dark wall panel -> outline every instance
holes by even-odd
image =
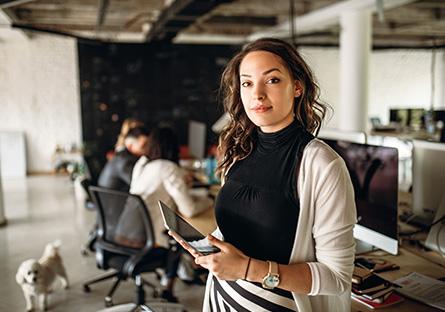
[[[83,139],[88,153],[102,155],[112,149],[123,120],[130,117],[140,118],[150,126],[161,123],[169,124],[177,130],[181,144],[187,144],[187,132],[188,120],[197,120],[206,123],[208,127],[207,144],[216,143],[216,137],[209,128],[222,115],[222,106],[217,97],[220,77],[226,63],[240,47],[236,46],[210,46],[158,44],[111,44],[78,42],[79,57]]]

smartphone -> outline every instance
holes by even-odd
[[[210,244],[202,245],[202,242],[197,242],[206,238],[206,237],[195,228],[164,203],[162,201],[158,201],[162,217],[164,222],[164,226],[175,235],[196,251],[202,255],[206,255],[219,252],[220,249]]]

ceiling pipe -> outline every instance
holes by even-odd
[[[355,10],[369,10],[373,13],[377,12],[378,8],[376,4],[376,0],[349,0],[333,4],[300,16],[295,16],[294,21],[297,35],[308,33],[329,27],[339,24],[340,15],[346,11]],[[258,31],[248,36],[246,41],[252,41],[264,37],[275,37],[280,38],[289,37],[290,22],[287,21],[279,25],[272,27],[267,30]],[[411,3],[417,0],[388,0],[383,2],[383,9],[388,10]]]

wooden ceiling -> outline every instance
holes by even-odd
[[[145,42],[163,40],[187,43],[242,43],[247,41],[250,35],[264,31],[286,22],[293,16],[297,19],[321,9],[337,5],[343,1],[327,0],[179,0],[23,0],[0,0],[0,8],[7,16],[12,26],[27,31],[41,31],[89,39],[114,42]],[[379,10],[373,14],[373,48],[400,47],[422,48],[436,46],[445,47],[445,0],[418,0],[387,10]],[[338,23],[299,35],[295,39],[299,45],[332,46],[338,45],[340,28]],[[391,1],[396,0],[376,0],[376,4]],[[290,37],[290,31],[283,37]]]

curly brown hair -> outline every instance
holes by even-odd
[[[243,107],[240,92],[240,75],[239,70],[241,62],[248,53],[256,51],[264,51],[272,53],[280,57],[288,70],[293,80],[299,81],[302,89],[302,95],[294,99],[294,112],[296,120],[301,124],[303,128],[312,133],[318,133],[323,119],[326,114],[327,106],[320,101],[319,96],[319,89],[311,70],[295,48],[295,47],[283,40],[272,38],[261,38],[247,45],[237,54],[233,57],[227,65],[222,75],[220,87],[220,91],[224,98],[224,109],[230,116],[230,122],[224,129],[220,135],[218,148],[221,156],[217,169],[218,174],[224,173],[235,161],[240,160],[248,156],[254,147],[257,141],[256,126],[248,117]]]

